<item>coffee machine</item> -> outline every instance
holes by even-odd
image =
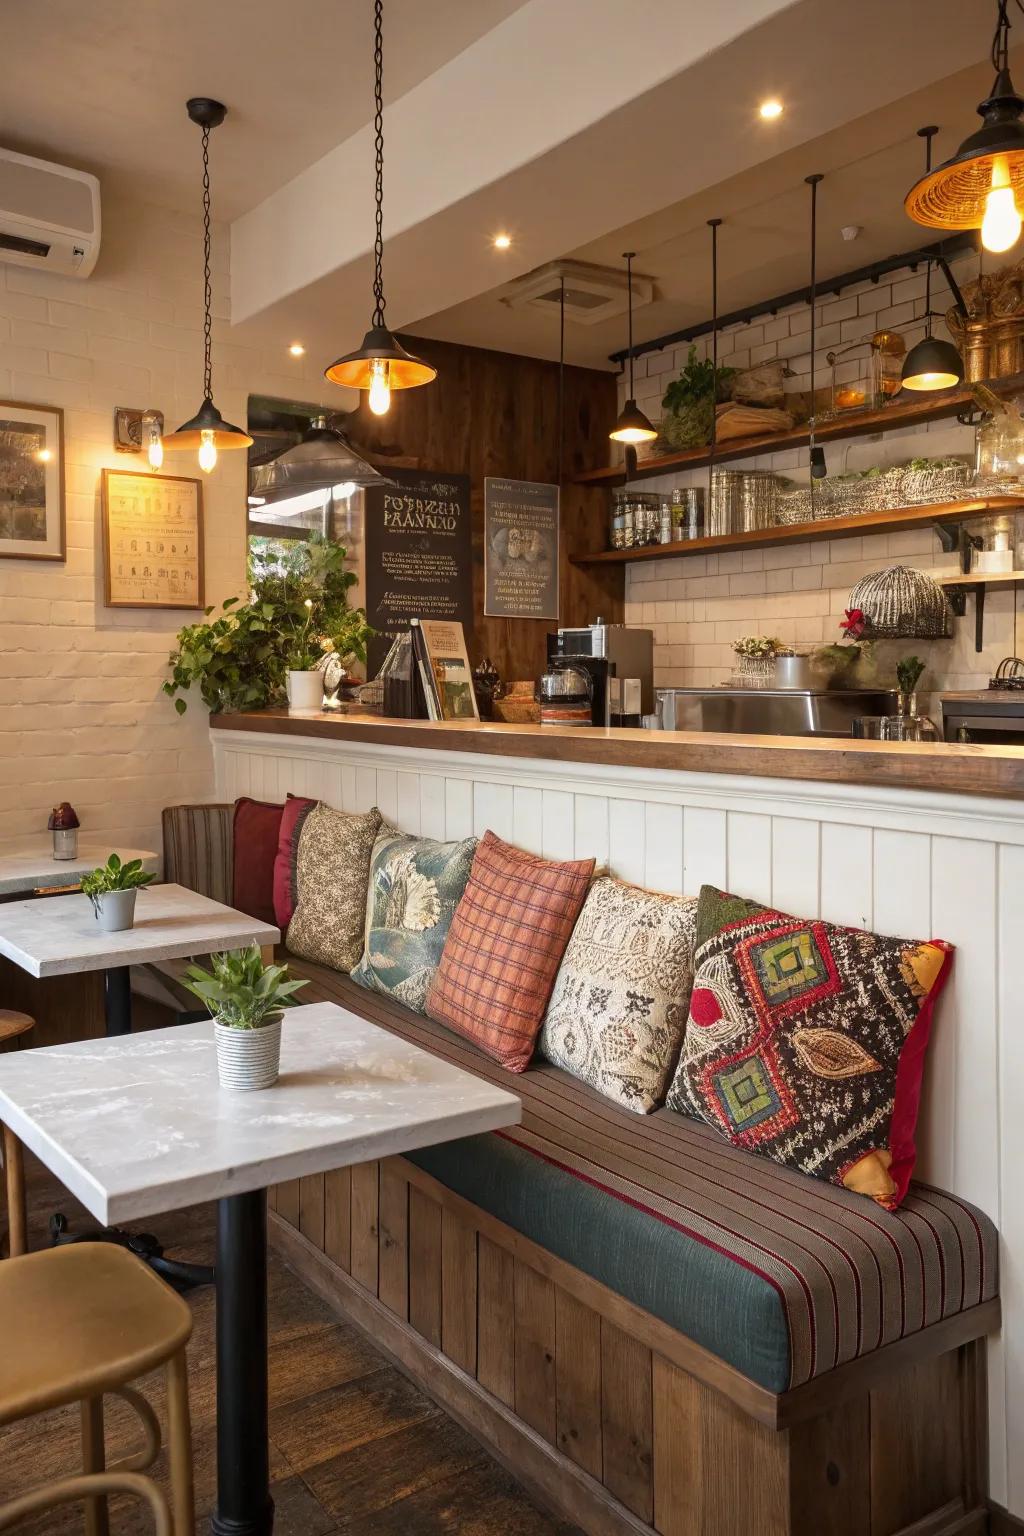
[[[566,660],[588,672],[592,680],[592,724],[603,726],[611,724],[615,694],[622,691],[614,685],[628,679],[638,680],[640,685],[639,715],[654,713],[653,658],[653,634],[651,630],[616,624],[608,624],[600,617],[590,626],[560,629],[548,637],[548,661]]]

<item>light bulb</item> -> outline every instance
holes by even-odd
[[[985,211],[981,227],[982,243],[985,249],[994,253],[1004,252],[1012,247],[1020,237],[1022,225],[1021,215],[1017,207],[1008,167],[1005,158],[997,156],[993,164],[991,188],[985,199]]]
[[[390,408],[391,396],[389,381],[389,364],[385,359],[373,358],[371,362],[371,380],[368,399],[370,410],[378,416],[386,414]]]
[[[214,432],[210,430],[202,430],[198,458],[199,465],[204,472],[209,473],[213,470],[217,462],[217,451]]]
[[[613,432],[610,436],[613,440],[629,444],[636,444],[652,440],[657,434],[638,427],[631,427],[627,426]]]
[[[159,470],[162,466],[164,458],[164,450],[162,438],[158,430],[154,429],[149,437],[147,448],[147,456],[150,467],[154,470]]]

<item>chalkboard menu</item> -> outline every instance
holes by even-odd
[[[552,484],[486,477],[484,499],[485,571],[485,614],[489,616],[557,620],[559,616],[558,596],[559,568],[559,487]]]
[[[469,477],[465,475],[398,470],[387,471],[395,485],[369,487],[365,493],[365,605],[369,624],[378,632],[368,646],[368,676],[375,676],[397,632],[408,628],[410,618],[457,621],[470,631],[473,621],[471,517]]]

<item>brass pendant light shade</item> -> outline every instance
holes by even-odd
[[[383,251],[382,213],[383,199],[383,106],[382,83],[383,53],[383,0],[374,0],[375,202],[374,275],[374,307],[371,326],[358,349],[339,358],[325,370],[325,378],[335,384],[368,392],[368,403],[374,414],[383,415],[389,410],[391,390],[413,388],[430,383],[437,375],[436,368],[409,353],[386,325],[382,269]]]
[[[623,407],[609,436],[610,440],[631,446],[639,443],[652,441],[658,437],[657,431],[644,413],[637,407],[634,391],[634,363],[633,354],[631,265],[635,252],[630,251],[623,254],[627,264],[627,280],[629,397]]]
[[[932,263],[929,259],[926,265],[925,336],[910,351],[905,358],[901,372],[902,387],[915,392],[933,392],[958,386],[964,378],[964,365],[960,354],[953,342],[934,337],[932,330],[931,291]],[[926,181],[931,173],[931,157],[932,139],[938,130],[933,124],[918,130],[918,136],[925,141],[926,157]]]
[[[945,230],[981,229],[985,248],[996,252],[1009,249],[1021,235],[1019,206],[1024,197],[1024,99],[1015,90],[1008,67],[1009,29],[1008,0],[998,0],[996,30],[992,46],[992,62],[997,74],[990,95],[976,108],[984,126],[964,140],[952,157],[917,181],[905,197],[905,209],[910,218],[924,227]]]

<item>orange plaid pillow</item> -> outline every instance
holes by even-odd
[[[510,1071],[521,1072],[529,1065],[560,962],[588,892],[594,869],[594,859],[555,863],[508,845],[488,830],[477,848],[466,889],[455,911],[442,956],[427,997],[426,1014],[469,1039]]]

